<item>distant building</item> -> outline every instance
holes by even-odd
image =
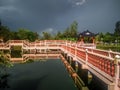
[[[78,37],[78,42],[81,42],[81,44],[86,43],[93,43],[94,45],[95,41],[95,36],[98,35],[91,32],[89,30],[85,30],[87,31],[83,31],[82,33],[79,33],[77,39]]]

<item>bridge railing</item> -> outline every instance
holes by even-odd
[[[113,52],[114,51],[108,50],[108,51],[107,50],[100,50],[100,49],[83,48],[85,50],[85,49],[88,49],[88,51],[90,51],[95,53],[97,53],[101,55],[107,56],[108,57],[114,58],[115,57],[115,55],[120,55],[120,53],[117,52]],[[82,48],[82,47],[81,47]]]
[[[115,76],[115,67],[114,60],[109,58],[102,57],[98,55],[92,54],[89,52],[88,53],[88,62],[90,63],[101,70],[113,77]]]
[[[87,62],[88,62],[97,68],[101,70],[112,77],[116,76],[115,75],[115,66],[114,59],[106,56],[105,55],[101,55],[94,52],[94,53],[90,51],[87,52],[88,57],[87,58]],[[78,47],[75,52],[75,48],[75,47],[62,46],[62,48],[63,48],[74,55],[75,55],[75,53],[76,51],[76,56],[80,58],[85,61],[86,59],[86,50],[84,49],[80,49]]]

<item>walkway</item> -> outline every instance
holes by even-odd
[[[21,46],[22,50],[28,50],[32,53],[35,53],[37,51],[39,53],[43,52],[44,50],[45,54],[48,50],[61,50],[65,55],[66,53],[68,58],[69,57],[73,58],[73,60],[82,64],[83,69],[87,69],[95,75],[102,80],[107,84],[108,84],[108,90],[120,90],[120,77],[119,73],[120,67],[120,53],[109,51],[101,50],[94,48],[97,47],[93,44],[81,44],[69,41],[61,40],[46,40],[33,42],[29,42],[24,40],[9,40],[9,41],[5,43],[1,43],[0,45],[0,49],[3,50],[11,50],[11,46]],[[23,55],[22,60],[26,59],[31,56]],[[12,59],[11,59],[12,61],[14,60]]]

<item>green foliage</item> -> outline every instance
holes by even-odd
[[[52,35],[48,32],[44,32],[42,33],[43,35],[42,39],[45,40],[51,40],[52,39]]]
[[[104,40],[102,41],[106,42],[110,43],[115,41],[114,40],[113,35],[108,32],[104,35]]]
[[[8,60],[2,51],[0,51],[0,67],[3,67],[4,68],[12,66],[12,65],[9,60],[9,58]]]
[[[8,68],[14,65],[12,64],[11,64],[9,60],[5,57],[5,55],[1,50],[0,55],[0,89],[8,87],[7,88],[9,87],[7,80],[8,82],[7,78],[9,77],[9,75],[6,70]]]
[[[115,29],[114,33],[116,37],[119,36],[120,36],[120,21],[119,21],[118,22],[117,21],[115,25]]]
[[[0,26],[0,37],[2,37],[4,42],[8,40],[9,40],[10,36],[10,31],[8,27],[4,26]]]
[[[32,59],[27,60],[25,63],[31,63],[35,61]]]
[[[5,43],[6,41],[11,39],[12,40],[28,40],[32,42],[36,40],[42,39],[43,40],[49,40],[53,39],[58,40],[69,40],[76,41],[78,30],[78,23],[75,21],[68,27],[62,32],[59,31],[54,35],[48,32],[42,32],[41,39],[38,33],[37,32],[33,32],[27,29],[24,29],[22,28],[17,31],[18,32],[10,31],[11,30],[7,27],[2,25],[0,20],[0,38],[4,38],[3,39]],[[97,43],[120,43],[120,21],[118,21],[117,23],[116,21],[114,33],[112,34],[108,32],[106,33],[102,33],[102,32],[98,34],[95,38]],[[88,41],[89,41],[88,38],[84,38]]]
[[[54,38],[57,39],[64,39],[67,40],[65,39],[69,40],[73,40],[73,42],[76,38],[77,34],[77,28],[78,24],[75,20],[71,25],[64,30],[63,33],[59,31],[55,36]]]
[[[120,52],[120,45],[112,45],[108,44],[110,45],[97,45],[96,47],[97,49],[110,50]]]
[[[17,33],[17,37],[22,40],[23,40],[36,41],[34,40],[38,39],[39,35],[37,33],[30,31],[26,29],[19,29],[19,31]]]
[[[5,42],[9,40],[25,40],[34,41],[38,39],[39,39],[39,37],[38,33],[30,31],[31,30],[26,29],[22,29],[22,28],[17,31],[19,32],[11,31],[10,30],[8,27],[4,26],[1,24],[0,23],[0,38],[3,38],[4,43]],[[1,23],[1,20],[0,22]]]

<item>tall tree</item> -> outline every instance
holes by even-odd
[[[120,43],[120,21],[118,21],[117,23],[116,21],[114,34],[115,36],[115,42]]]
[[[120,36],[120,21],[118,21],[117,23],[116,21],[115,28],[115,33],[114,31],[115,36]]]
[[[59,31],[58,31],[54,38],[54,39],[58,40],[63,38],[63,34]]]
[[[42,33],[43,35],[42,39],[47,40],[53,39],[52,38],[51,34],[47,32],[44,32]]]
[[[3,39],[4,42],[8,40],[9,40],[10,36],[10,29],[6,26],[0,26],[0,35]]]
[[[71,24],[70,28],[70,32],[71,36],[70,34],[71,38],[75,38],[77,35],[78,29],[77,31],[78,27],[78,23],[75,21]]]

